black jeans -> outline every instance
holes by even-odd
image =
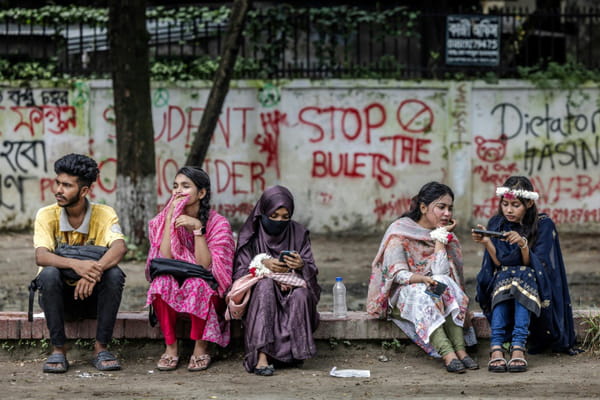
[[[118,310],[120,305],[125,279],[125,275],[120,267],[116,266],[104,271],[100,282],[95,285],[91,296],[83,300],[74,300],[74,286],[68,285],[64,280],[60,269],[53,267],[44,267],[38,276],[39,294],[39,303],[44,312],[48,328],[50,332],[52,346],[62,347],[65,343],[66,339],[64,324],[65,320],[90,319],[97,319],[96,341],[106,345],[111,341]]]

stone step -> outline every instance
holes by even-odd
[[[344,318],[335,318],[331,312],[320,312],[321,322],[315,334],[315,339],[325,339],[334,338],[344,340],[386,340],[407,338],[403,332],[391,322],[379,320],[363,311],[352,311]],[[31,323],[27,319],[27,312],[0,312],[0,340],[37,339],[46,339],[50,337],[43,314],[36,315]],[[160,328],[150,326],[147,312],[119,312],[113,335],[114,339],[162,339]],[[67,322],[65,327],[67,337],[71,339],[90,339],[95,337],[96,320],[83,320],[74,322]],[[575,310],[574,315],[577,336],[580,341],[584,339],[587,325],[585,321],[591,317],[600,315],[600,310]],[[478,339],[488,339],[490,335],[488,320],[480,313],[475,313],[473,323]],[[186,338],[189,331],[189,321],[181,320],[177,325],[177,338]],[[241,326],[239,321],[232,321],[232,337],[241,337]]]

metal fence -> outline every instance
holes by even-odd
[[[236,71],[236,78],[392,78],[396,79],[445,78],[449,75],[482,76],[489,74],[505,78],[518,76],[519,67],[543,66],[551,62],[563,63],[573,61],[591,69],[598,69],[600,56],[600,11],[596,9],[574,9],[559,11],[494,10],[490,13],[501,18],[500,63],[495,66],[451,66],[445,64],[446,14],[421,12],[414,12],[411,20],[404,13],[384,22],[360,22],[324,28],[309,10],[286,9],[286,14],[275,18],[264,10],[257,9],[251,29],[246,29]],[[74,24],[60,26],[22,23],[12,20],[1,20],[0,25],[0,57],[13,62],[37,60],[56,63],[57,72],[83,76],[110,74],[108,34],[107,27],[102,25]],[[161,63],[180,63],[192,78],[211,79],[217,57],[221,53],[226,24],[199,20],[186,21],[151,19],[147,20],[151,61]]]

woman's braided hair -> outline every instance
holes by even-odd
[[[199,190],[206,189],[206,194],[202,200],[201,198],[198,214],[198,218],[205,228],[209,217],[210,207],[211,188],[210,183],[210,179],[207,173],[202,168],[191,166],[183,166],[177,173],[177,175],[182,174],[189,178]]]

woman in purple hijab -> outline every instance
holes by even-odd
[[[290,272],[296,274],[306,282],[306,287],[296,287],[276,281],[266,276],[255,285],[243,320],[245,348],[244,365],[247,371],[263,376],[271,376],[274,371],[273,362],[292,365],[316,355],[316,346],[312,335],[318,326],[319,316],[316,307],[320,297],[320,288],[317,282],[318,271],[312,254],[309,232],[305,227],[291,219],[294,211],[294,200],[289,190],[281,186],[267,188],[240,230],[234,265],[234,281],[250,273],[250,266],[264,266],[274,273]],[[291,255],[281,255],[286,250],[292,251]]]

